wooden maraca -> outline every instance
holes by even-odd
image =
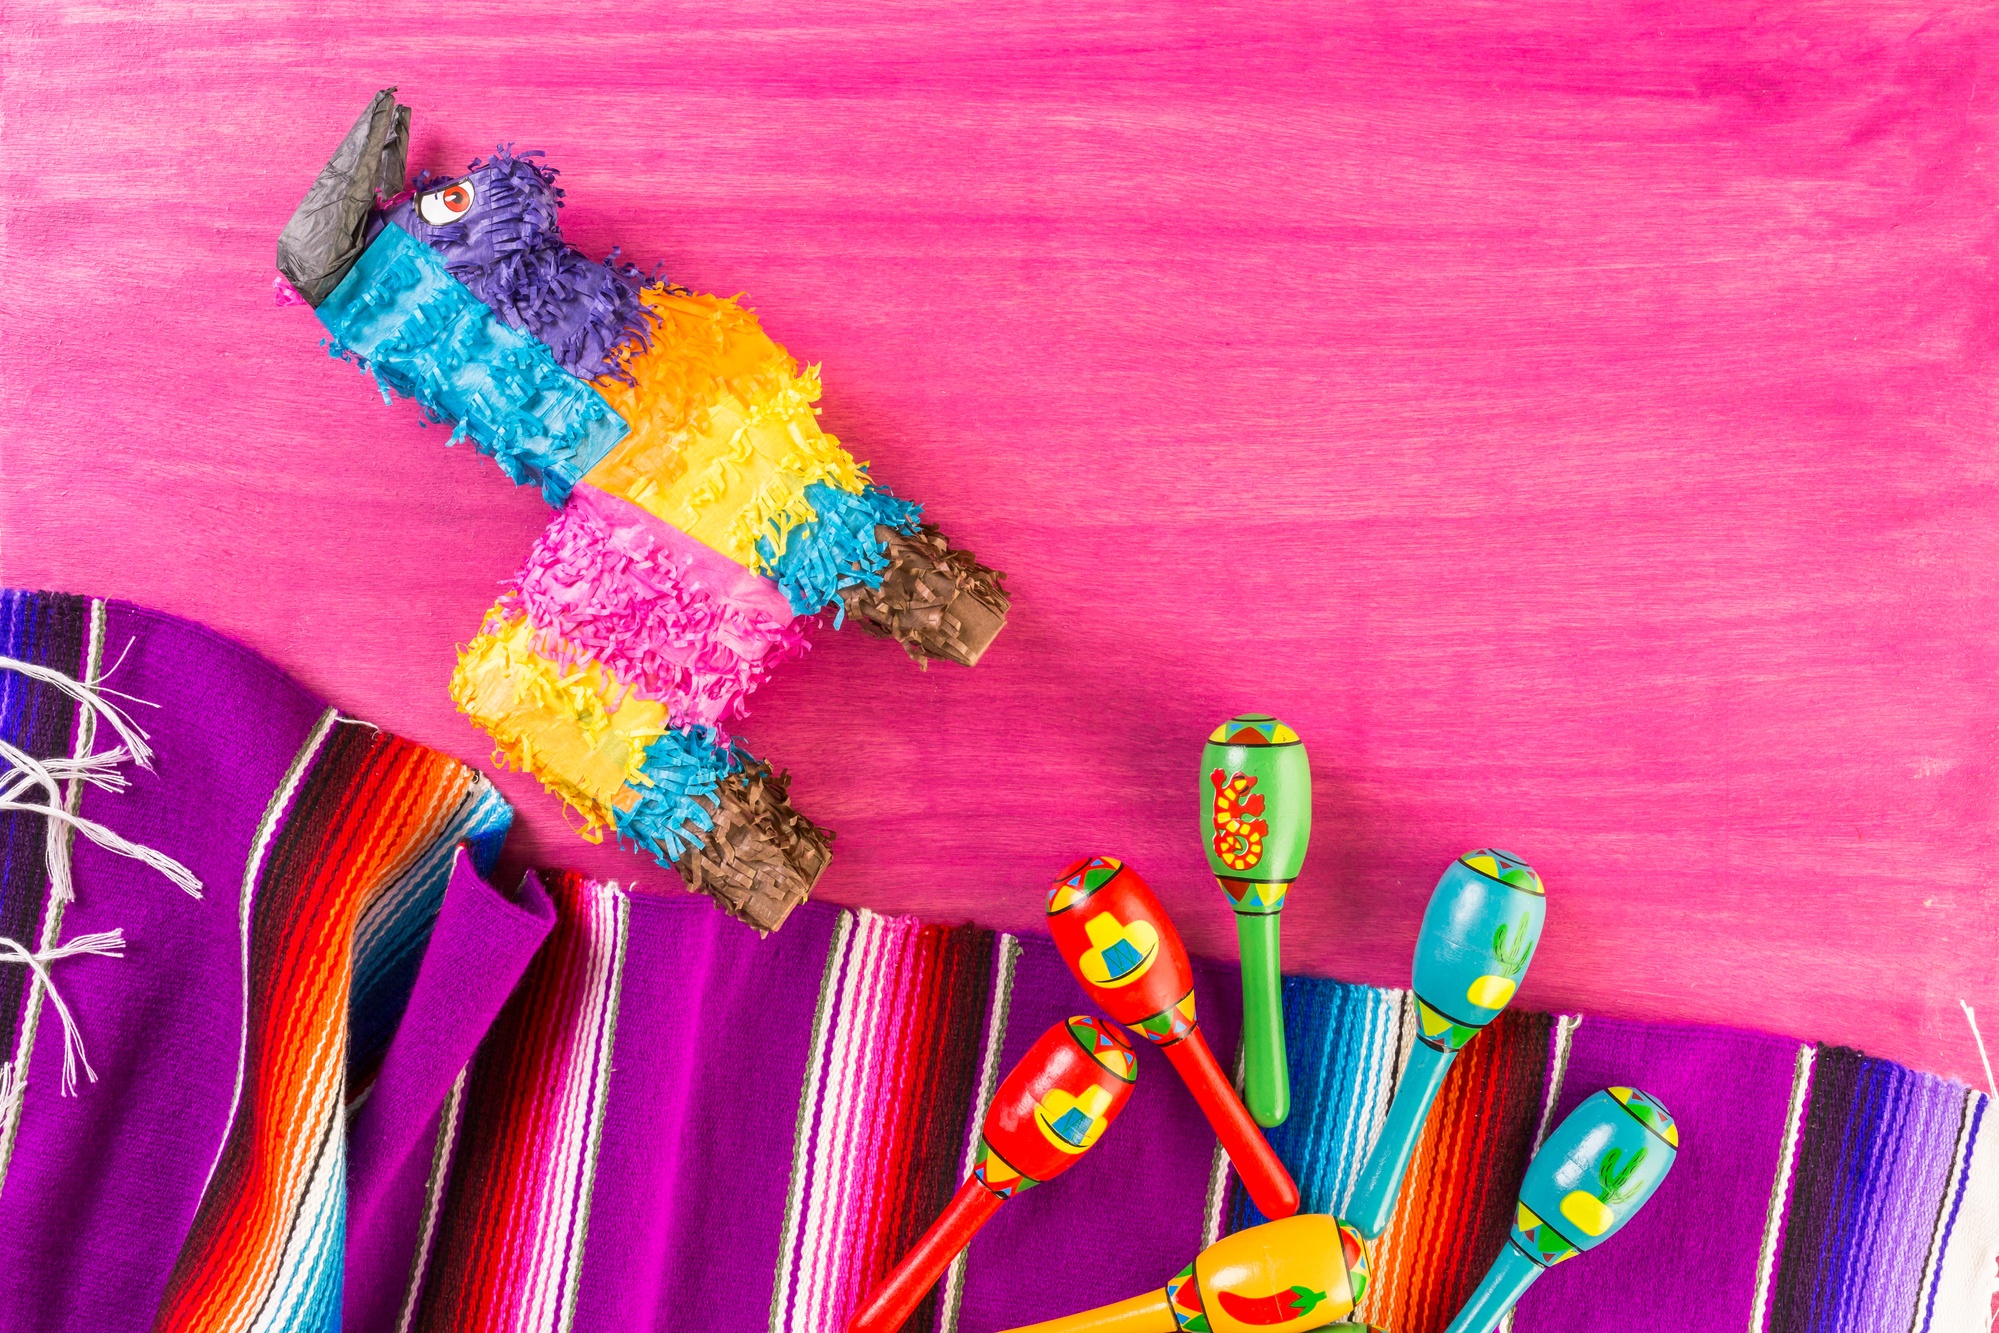
[[[1368,1280],[1368,1253],[1362,1237],[1354,1227],[1322,1214],[1302,1214],[1252,1227],[1223,1238],[1207,1248],[1161,1288],[1112,1305],[1019,1329],[1011,1333],[1177,1333],[1181,1330],[1203,1330],[1212,1333],[1288,1333],[1336,1326],[1361,1333],[1361,1326],[1345,1322],[1364,1293]]]
[[[1000,1084],[986,1114],[973,1170],[937,1219],[891,1273],[874,1288],[848,1325],[848,1333],[888,1333],[900,1327],[956,1256],[1005,1200],[1063,1172],[1094,1144],[1125,1106],[1138,1073],[1134,1051],[1113,1025],[1079,1015],[1053,1025],[1036,1041]]]
[[[1201,823],[1210,869],[1229,898],[1236,916],[1244,1001],[1244,1099],[1256,1122],[1267,1128],[1282,1124],[1288,1116],[1290,1095],[1283,1015],[1279,920],[1288,890],[1298,876],[1309,843],[1311,823],[1311,772],[1305,749],[1297,734],[1272,715],[1244,714],[1219,725],[1207,740],[1202,752]]]
[[[1544,1270],[1607,1241],[1650,1198],[1675,1162],[1680,1139],[1673,1117],[1660,1104],[1637,1089],[1616,1087],[1592,1094],[1563,1120],[1531,1161],[1522,1184],[1510,1241],[1445,1333],[1489,1333]]]
[[[1099,856],[1080,860],[1066,870],[1051,889],[1047,911],[1054,944],[1088,996],[1114,1018],[1163,1050],[1208,1118],[1250,1196],[1268,1219],[1295,1214],[1300,1198],[1295,1183],[1250,1116],[1198,1028],[1191,967],[1184,947],[1163,907],[1140,875],[1117,859]]]
[[[1458,1052],[1505,1008],[1515,993],[1540,938],[1545,914],[1545,889],[1533,869],[1509,853],[1487,849],[1462,855],[1441,877],[1424,915],[1415,951],[1412,986],[1418,1008],[1418,1039],[1395,1091],[1388,1116],[1360,1174],[1346,1215],[1370,1240],[1382,1234],[1392,1216],[1402,1180],[1440,1086]]]

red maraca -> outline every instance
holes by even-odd
[[[1047,911],[1055,945],[1089,997],[1117,1020],[1162,1049],[1204,1111],[1258,1209],[1271,1221],[1294,1214],[1299,1206],[1298,1188],[1238,1097],[1197,1026],[1189,957],[1164,909],[1141,876],[1115,858],[1101,856],[1078,861],[1062,874],[1051,890]]]
[[[1005,1200],[1064,1171],[1099,1139],[1127,1102],[1138,1071],[1132,1047],[1112,1025],[1080,1015],[1052,1026],[1027,1052],[999,1086],[985,1118],[973,1172],[917,1244],[869,1295],[848,1325],[848,1333],[890,1333],[900,1327],[953,1260]]]

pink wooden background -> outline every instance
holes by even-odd
[[[622,8],[586,18],[571,4],[452,3],[424,13],[356,3],[119,9],[15,1],[6,17],[0,578],[135,599],[209,622],[269,655],[348,710],[474,761],[487,749],[445,696],[453,654],[547,517],[541,502],[319,352],[314,319],[270,302],[276,232],[373,88],[395,82],[416,112],[413,164],[451,169],[502,140],[546,150],[570,191],[569,234],[594,253],[613,245],[695,287],[748,294],[780,341],[826,368],[825,423],[963,541],[1011,572],[1018,610],[985,666],[917,671],[881,641],[834,634],[757,698],[749,743],[795,773],[798,803],[841,833],[824,898],[1033,929],[1051,873],[1085,851],[1121,852],[1159,885],[1198,951],[1231,951],[1230,916],[1204,872],[1193,814],[1200,738],[1233,710],[1274,709],[1310,740],[1318,792],[1316,844],[1286,920],[1291,964],[1372,983],[1404,983],[1416,919],[1446,860],[1485,842],[1529,856],[1552,886],[1549,931],[1523,1004],[1743,1024],[1842,1042],[1968,1078],[1978,1069],[1959,996],[1999,1017],[1994,821],[1999,739],[1999,497],[1994,18],[1978,8],[1710,3],[847,5]],[[671,875],[572,839],[550,801],[502,775],[522,814],[522,856],[670,886]]]

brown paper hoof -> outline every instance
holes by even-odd
[[[916,662],[927,667],[930,658],[939,657],[974,666],[1003,627],[1011,601],[1003,586],[1004,573],[979,564],[970,552],[952,548],[935,525],[923,524],[915,534],[905,534],[884,525],[876,529],[890,560],[879,587],[853,586],[841,591],[847,614],[882,636],[896,639]]]
[[[831,831],[814,823],[790,805],[787,793],[789,774],[777,774],[762,760],[752,760],[723,780],[713,798],[702,798],[712,812],[714,824],[700,843],[689,847],[674,863],[690,888],[709,894],[722,910],[765,933],[778,929],[794,907],[804,902],[830,859]]]

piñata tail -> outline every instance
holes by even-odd
[[[951,544],[913,503],[891,494],[818,423],[819,369],[800,366],[737,300],[690,292],[612,257],[594,262],[562,239],[555,170],[505,146],[458,177],[405,181],[409,116],[388,88],[374,97],[283,232],[277,262],[288,289],[319,313],[333,354],[365,368],[387,398],[410,397],[521,484],[535,484],[558,512],[460,657],[451,688],[459,707],[495,738],[497,759],[532,773],[575,813],[585,837],[614,836],[652,854],[738,917],[768,931],[805,897],[827,861],[830,834],[790,807],[786,781],[723,732],[771,670],[804,650],[824,611],[896,640],[922,665],[934,656],[974,665],[1003,626],[1010,603],[1000,574]]]

